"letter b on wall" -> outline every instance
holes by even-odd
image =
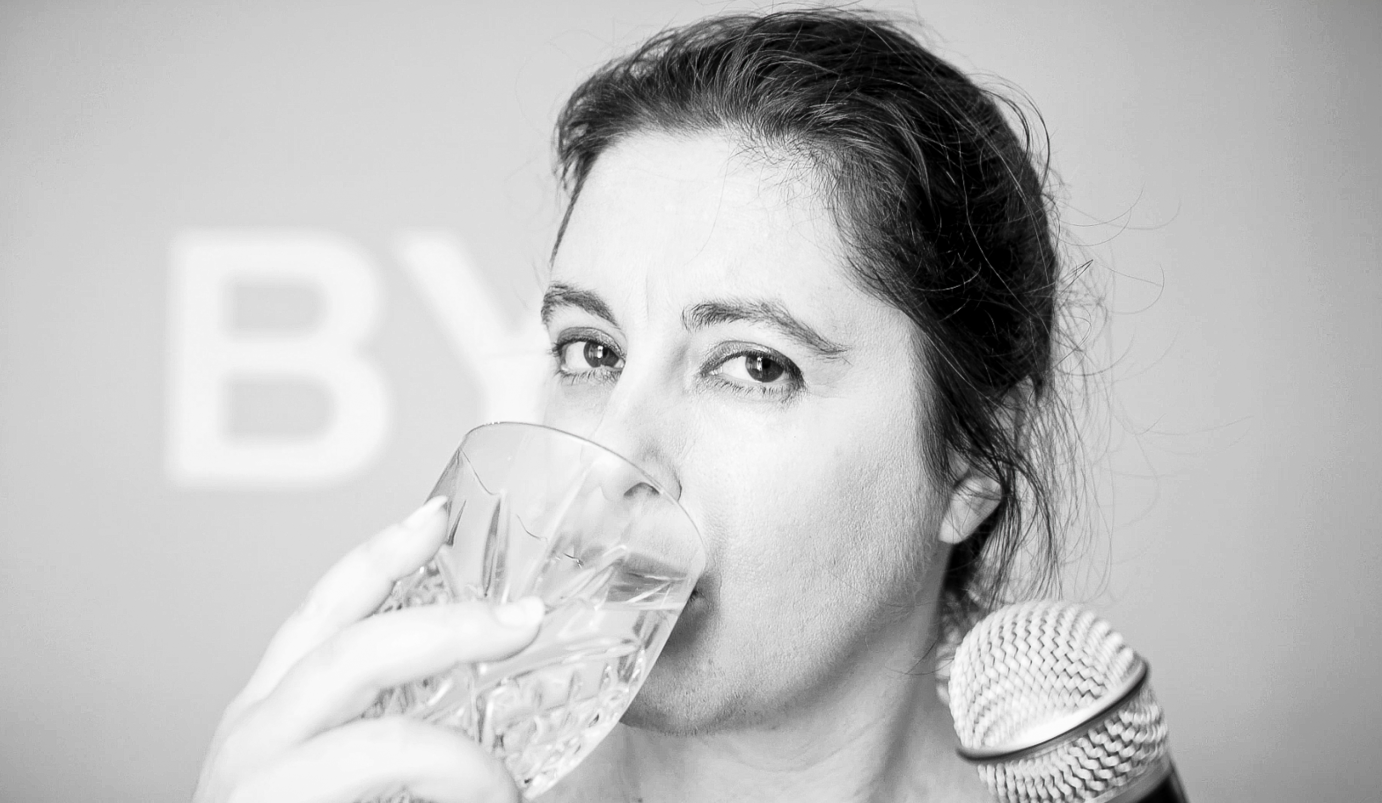
[[[380,288],[366,256],[348,240],[320,231],[239,232],[187,231],[177,237],[172,244],[169,313],[170,330],[168,471],[174,482],[186,485],[318,485],[336,482],[364,467],[384,443],[390,419],[389,401],[383,377],[360,351],[379,320]],[[325,424],[312,432],[292,437],[248,437],[231,431],[231,408],[233,383],[245,381],[311,383],[329,399]],[[243,285],[295,286],[314,293],[319,311],[310,325],[287,331],[238,331],[233,323],[234,290]]]

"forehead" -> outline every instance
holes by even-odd
[[[710,296],[741,295],[781,302],[795,310],[815,309],[823,323],[857,314],[880,314],[885,306],[855,288],[848,271],[837,227],[808,170],[746,149],[728,135],[709,133],[696,135],[642,134],[627,138],[599,157],[586,181],[553,264],[553,281],[572,283],[600,292],[612,305],[636,311],[661,300],[671,304],[691,304]]]

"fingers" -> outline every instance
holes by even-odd
[[[241,704],[249,704],[264,697],[298,660],[342,628],[371,614],[388,595],[395,581],[414,571],[434,555],[444,539],[447,498],[438,496],[430,500],[402,522],[387,528],[347,554],[322,577],[296,612],[285,621],[271,641],[259,666],[241,695]]]
[[[396,716],[354,722],[319,735],[245,779],[229,803],[347,803],[408,789],[415,796],[437,803],[518,803],[519,795],[504,767],[475,743],[434,726]]]
[[[418,721],[392,717],[362,721],[357,719],[383,689],[439,674],[458,664],[501,659],[519,651],[535,638],[544,609],[537,597],[493,608],[488,602],[419,606],[372,616],[397,582],[433,557],[445,536],[446,498],[434,498],[401,523],[388,528],[344,557],[323,576],[301,607],[280,628],[250,682],[224,716],[199,779],[197,801],[352,801],[407,789],[434,801],[518,801],[516,789],[504,768],[470,739]]]
[[[543,612],[541,600],[530,598],[496,608],[482,602],[417,607],[370,617],[343,630],[320,645],[289,670],[275,690],[245,714],[241,735],[258,755],[269,755],[359,716],[384,689],[440,673],[461,663],[497,660],[516,653],[534,640]]]

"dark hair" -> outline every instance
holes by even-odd
[[[1058,562],[1055,467],[1060,438],[1060,403],[1052,383],[1061,284],[1047,190],[1048,168],[1034,164],[1032,127],[1016,105],[988,92],[884,18],[856,11],[811,10],[713,18],[661,33],[633,52],[602,67],[572,94],[558,120],[556,139],[559,174],[570,198],[561,232],[597,158],[620,139],[642,131],[729,131],[750,148],[800,161],[820,180],[847,245],[852,269],[862,287],[906,313],[916,325],[918,352],[935,400],[923,447],[934,476],[949,480],[962,462],[996,479],[1002,488],[996,511],[951,554],[942,589],[946,624],[961,627],[1002,600],[1020,553],[1034,553],[1037,586],[1055,579]],[[1016,130],[1007,123],[1005,109],[1017,119]]]

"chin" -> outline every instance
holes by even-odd
[[[743,705],[717,671],[715,664],[703,657],[713,652],[714,640],[703,610],[679,623],[643,685],[621,719],[622,725],[669,735],[686,736],[713,732],[734,724]]]
[[[697,700],[688,695],[674,695],[669,699],[665,697],[645,696],[640,692],[621,719],[621,724],[632,728],[670,736],[685,737],[703,735],[724,730],[734,726],[738,718],[729,712],[711,710],[704,698]]]
[[[621,720],[622,724],[639,729],[680,736],[692,735],[712,730],[715,718],[709,709],[713,708],[711,689],[705,688],[705,674],[692,672],[682,656],[664,654],[656,664]]]
[[[619,723],[628,727],[673,736],[691,736],[705,733],[709,728],[698,722],[699,718],[691,715],[691,712],[649,702],[647,698],[640,694],[625,712]]]

